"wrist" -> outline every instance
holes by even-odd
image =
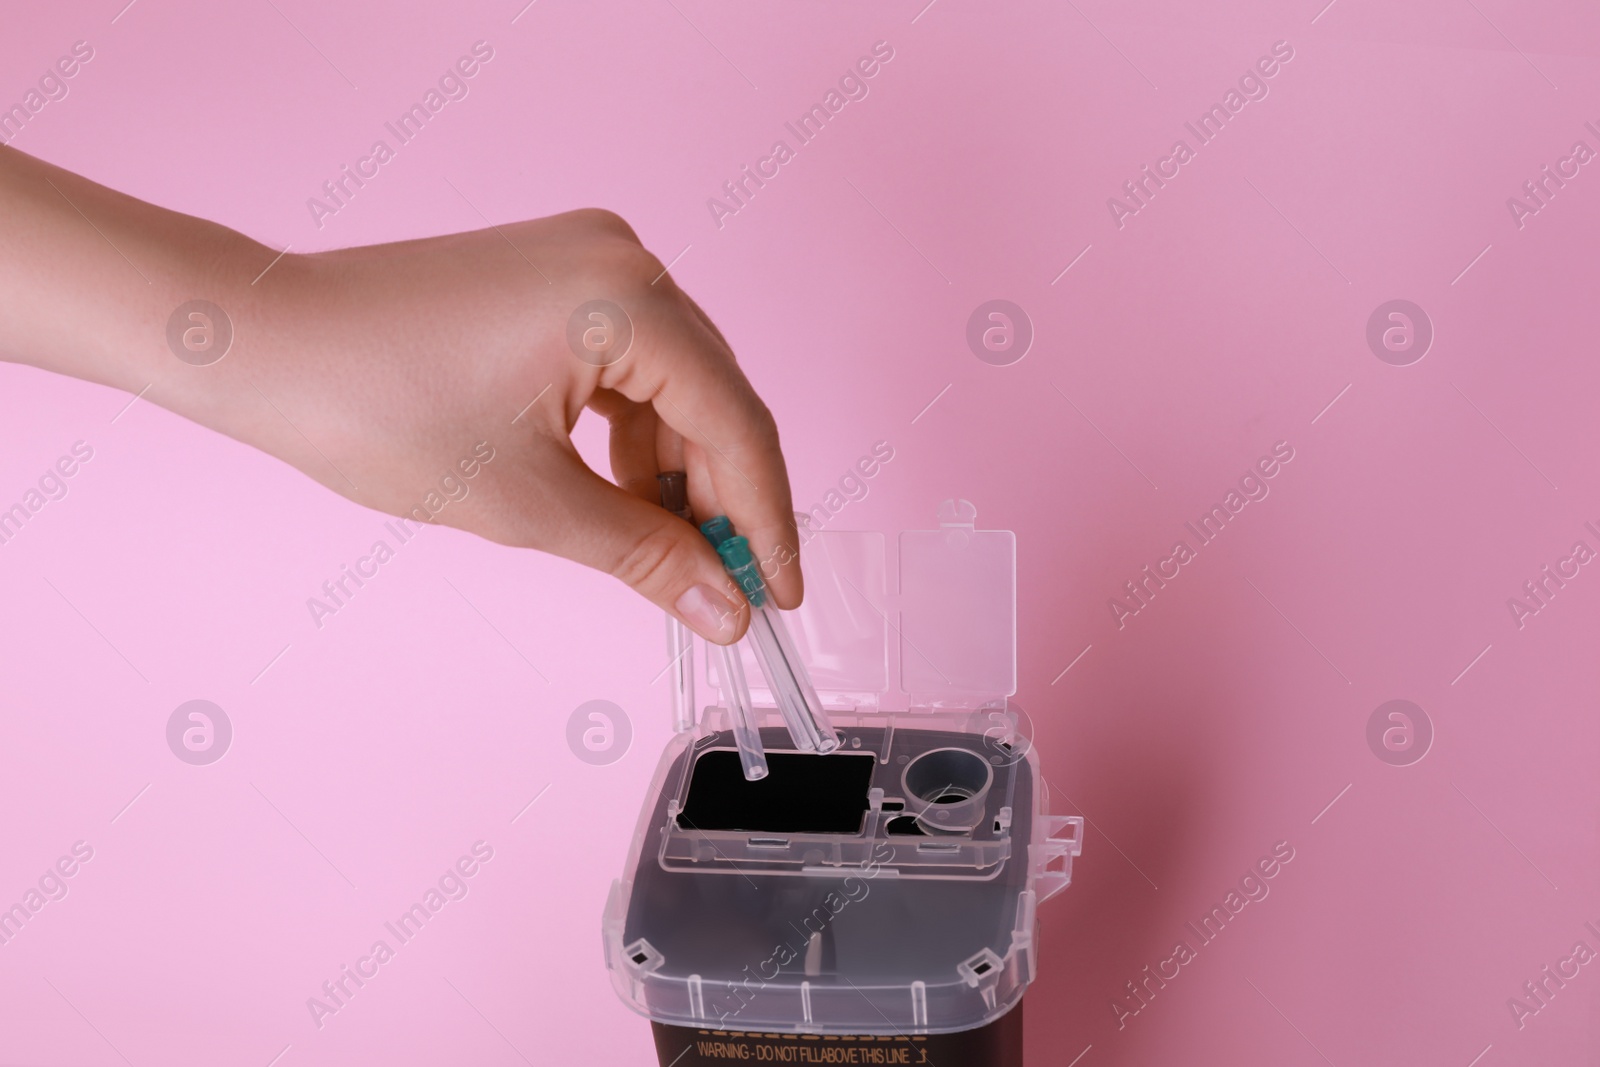
[[[236,407],[239,392],[250,392],[251,365],[264,359],[263,321],[275,314],[281,295],[266,287],[263,272],[277,254],[258,242],[221,227],[205,226],[160,250],[163,263],[153,282],[149,310],[130,317],[127,351],[138,355],[113,383],[133,393],[147,387],[152,400],[184,416],[228,433],[228,414]],[[281,259],[272,271],[287,268]]]
[[[144,398],[179,415],[310,472],[304,433],[317,434],[305,415],[307,403],[295,393],[304,389],[303,375],[294,370],[297,354],[307,343],[304,326],[312,258],[273,248],[229,230],[207,225],[204,233],[186,232],[165,276],[153,276],[152,313],[137,316],[131,327],[136,336],[124,351],[137,354],[114,384],[134,394],[146,389]]]

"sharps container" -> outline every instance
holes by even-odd
[[[1068,886],[1084,833],[1081,817],[1051,816],[1027,717],[1008,698],[1016,691],[1015,540],[1010,531],[977,530],[971,503],[946,501],[936,530],[902,532],[893,544],[881,533],[810,531],[802,553],[807,600],[790,618],[791,630],[843,744],[828,756],[795,749],[752,660],[744,664],[771,773],[756,782],[744,779],[725,699],[670,742],[653,777],[623,877],[613,884],[602,924],[606,961],[621,999],[651,1021],[661,1067],[688,1067],[735,1062],[790,1064],[936,1064],[940,1067],[1013,1067],[1022,1063],[1022,1000],[1036,969],[1037,907]],[[726,682],[707,672],[712,692]]]

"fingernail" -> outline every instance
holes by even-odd
[[[737,615],[737,608],[717,591],[703,584],[696,584],[685,591],[675,603],[675,611],[688,625],[703,637],[721,643],[732,633]]]

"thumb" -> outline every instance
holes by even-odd
[[[719,556],[692,524],[617,487],[588,468],[576,453],[566,448],[542,449],[539,477],[545,509],[535,547],[609,573],[713,643],[730,644],[744,634],[748,621],[749,605],[724,570]]]

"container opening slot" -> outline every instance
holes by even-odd
[[[695,760],[684,809],[677,817],[678,825],[687,830],[774,833],[860,833],[869,804],[868,794],[876,761],[874,753],[837,752],[827,755],[792,752],[768,752],[769,776],[756,781],[746,780],[738,753],[730,749],[715,749],[703,753]]]

